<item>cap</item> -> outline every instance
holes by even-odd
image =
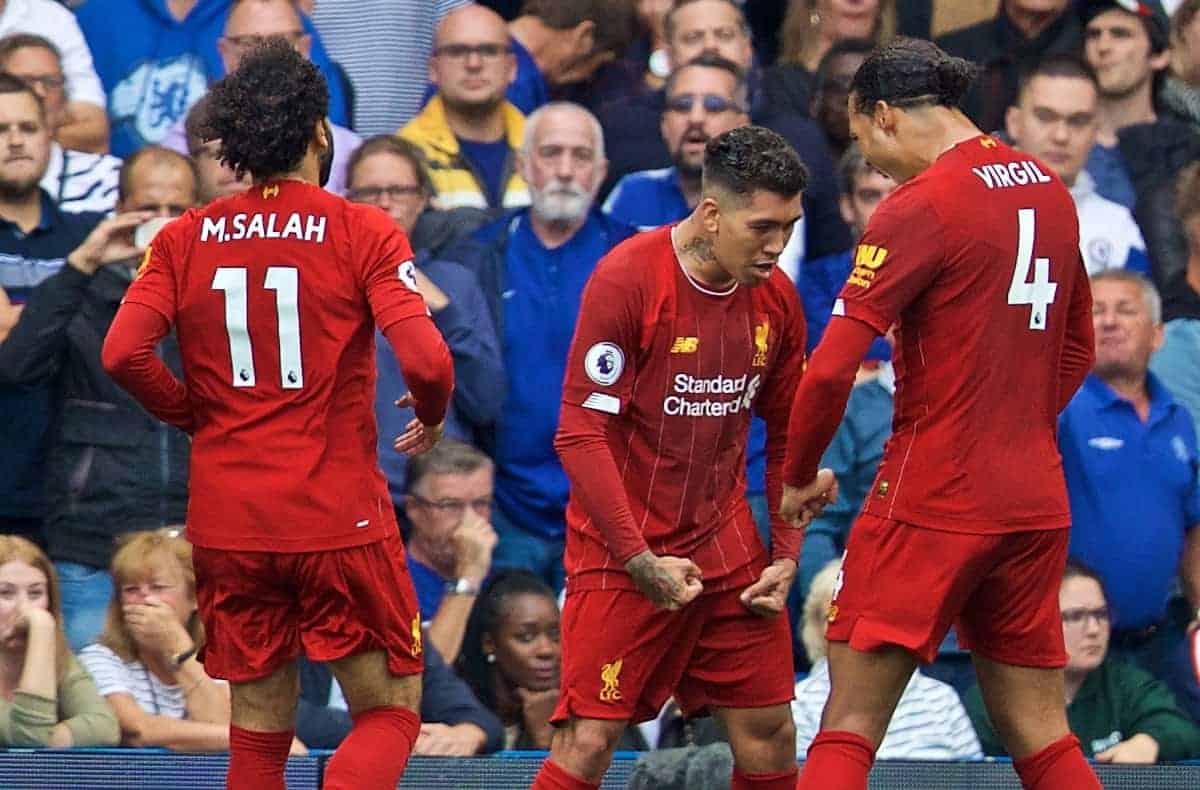
[[[1114,9],[1121,10],[1135,15],[1142,19],[1150,39],[1153,52],[1158,53],[1168,48],[1170,41],[1170,23],[1169,19],[1159,0],[1084,0],[1080,7],[1080,16],[1085,25],[1092,19],[1101,13]]]

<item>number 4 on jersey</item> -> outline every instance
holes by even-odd
[[[1017,258],[1008,294],[1008,305],[1031,305],[1029,329],[1045,331],[1048,309],[1055,299],[1058,284],[1049,280],[1049,258],[1033,258],[1033,250],[1036,221],[1034,209],[1028,208],[1018,210],[1019,232]],[[1033,281],[1028,281],[1031,264],[1033,268]]]

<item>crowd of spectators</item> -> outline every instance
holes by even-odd
[[[99,349],[145,247],[133,227],[208,204],[249,185],[218,160],[219,141],[201,138],[206,90],[258,42],[279,36],[316,64],[329,82],[334,161],[327,189],[384,210],[412,240],[415,282],[453,355],[457,385],[442,444],[412,461],[391,446],[413,414],[400,398],[407,388],[385,339],[377,335],[379,454],[408,550],[427,649],[418,754],[469,755],[509,748],[547,749],[559,687],[559,606],[568,483],[553,446],[567,356],[584,287],[598,260],[632,234],[683,219],[698,203],[704,143],[723,131],[755,122],[779,132],[798,150],[810,173],[802,218],[780,260],[807,312],[809,351],[819,342],[870,215],[898,184],[869,165],[849,137],[846,102],[851,77],[873,47],[899,34],[926,37],[981,67],[963,108],[983,129],[1034,155],[1071,189],[1080,221],[1080,257],[1092,280],[1097,363],[1060,418],[1059,439],[1073,515],[1071,557],[1060,596],[1068,655],[1066,700],[1071,724],[1091,757],[1120,763],[1200,757],[1200,673],[1186,644],[1200,616],[1200,0],[477,0],[0,0],[0,746],[161,746],[190,753],[228,749],[229,687],[205,674],[186,521],[188,438],[149,415],[105,375]],[[865,359],[843,423],[823,460],[838,476],[843,497],[810,526],[790,607],[796,641],[798,757],[812,738],[829,685],[822,630],[842,550],[888,439],[895,383],[890,342],[880,337]],[[933,666],[913,675],[881,751],[882,758],[972,759],[1000,748],[952,633]],[[305,661],[293,754],[336,746],[351,728],[344,695],[326,667]],[[642,749],[719,739],[667,705],[657,719],[627,732],[621,748]],[[741,476],[766,541],[765,431],[757,420]],[[158,353],[178,375],[178,344],[168,336]]]

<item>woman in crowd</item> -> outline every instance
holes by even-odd
[[[537,577],[526,571],[499,572],[484,584],[468,622],[462,650],[456,665],[459,674],[470,685],[481,702],[498,715],[505,727],[505,749],[549,749],[553,728],[549,720],[558,702],[561,649],[559,632],[560,612],[553,591]],[[635,727],[627,729],[617,748],[621,750],[645,749],[645,743]]]
[[[1059,597],[1068,662],[1065,671],[1065,693],[1070,730],[1078,737],[1085,755],[1105,763],[1151,763],[1200,757],[1200,731],[1178,707],[1165,685],[1137,667],[1107,658],[1112,619],[1102,583],[1096,572],[1076,562],[1067,562]],[[967,693],[966,706],[987,755],[1002,755],[1006,752],[984,709],[978,686]]]
[[[120,735],[116,717],[96,689],[96,685],[69,650],[63,630],[58,581],[52,564],[38,547],[24,538],[6,535],[0,536],[0,747],[57,747],[116,746]]]
[[[197,612],[191,545],[174,528],[127,534],[111,561],[114,595],[109,605],[106,623],[98,642],[85,648],[79,656],[119,719],[122,745],[142,747],[155,746],[186,752],[228,751],[229,746],[230,698],[228,685],[210,678],[196,657],[204,639]]]
[[[903,692],[876,756],[884,760],[953,760],[980,759],[983,755],[978,740],[957,693],[951,686],[924,675],[919,670],[914,672]],[[819,730],[821,715],[830,692],[825,626],[830,613],[834,591],[841,569],[841,560],[834,560],[827,564],[813,579],[802,613],[801,640],[813,666],[809,676],[796,684],[792,707],[796,730],[798,759],[803,759]]]

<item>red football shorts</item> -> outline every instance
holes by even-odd
[[[302,653],[314,661],[328,661],[375,650],[387,652],[389,669],[394,676],[415,675],[423,670],[419,607],[408,573],[401,538],[395,534],[381,541],[342,549],[305,553],[280,553],[194,548],[193,556],[197,585],[198,608],[207,634],[200,659],[211,676],[244,683],[265,677]]]
[[[868,651],[890,644],[911,649],[924,663],[932,662],[951,624],[957,625],[958,644],[997,662],[1027,667],[1062,668],[1067,662],[1058,597],[1068,549],[1068,528],[984,535],[935,530],[863,514],[852,527],[825,634],[830,641],[847,642],[855,650]]]
[[[598,719],[644,721],[656,718],[667,699],[673,695],[685,716],[702,715],[708,706],[739,708],[763,707],[791,701],[794,685],[791,639],[786,613],[769,619],[752,614],[739,600],[740,588],[704,594],[676,612],[658,609],[640,592],[627,590],[588,590],[567,594],[563,615],[562,692],[551,722],[563,722],[570,716]]]

